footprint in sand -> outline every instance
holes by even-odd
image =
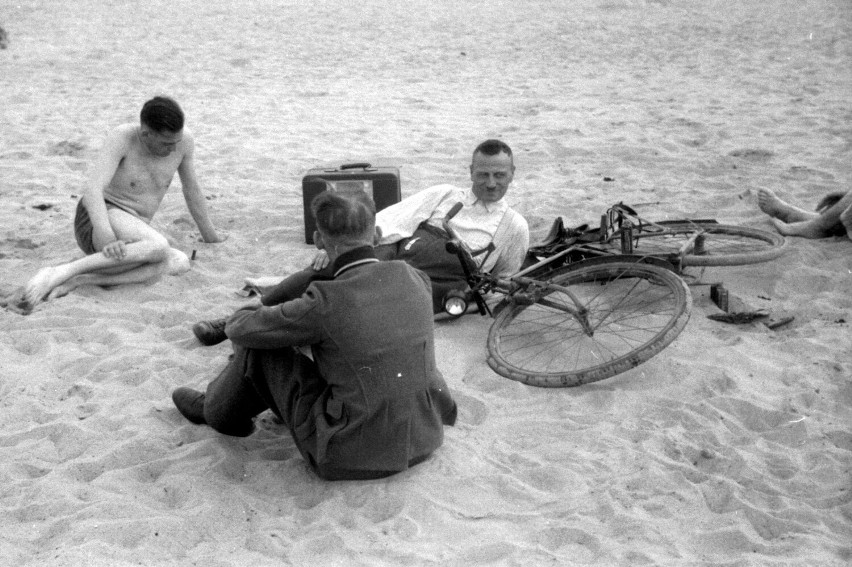
[[[83,401],[88,401],[93,395],[93,387],[78,383],[71,386],[64,394],[60,396],[59,401],[64,401],[76,396]]]
[[[33,307],[24,297],[24,288],[22,287],[4,297],[0,298],[0,307],[4,308],[10,311],[23,315],[28,315],[32,312]]]
[[[772,158],[774,154],[772,151],[760,149],[752,149],[747,148],[735,150],[729,153],[730,156],[753,162],[765,162]]]
[[[48,149],[48,155],[80,157],[85,152],[86,147],[83,143],[64,140],[58,143],[51,145]]]
[[[487,417],[489,412],[486,404],[478,399],[457,391],[454,391],[453,396],[458,406],[459,414],[459,422],[474,425],[479,425],[484,422]]]
[[[80,404],[75,408],[74,413],[78,420],[83,420],[88,418],[97,413],[100,407],[98,404],[87,403],[85,404]]]

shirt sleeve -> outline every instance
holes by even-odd
[[[270,307],[248,307],[239,310],[227,320],[225,332],[234,344],[255,349],[278,349],[286,347],[305,346],[318,343],[322,337],[322,323],[320,302],[315,289],[309,288],[301,298]]]
[[[429,219],[440,204],[455,188],[451,185],[440,185],[431,187],[407,197],[399,202],[378,212],[376,218],[376,226],[381,229],[382,234],[379,244],[390,244],[411,236],[422,222]]]
[[[505,214],[510,217],[502,222],[494,237],[495,252],[482,267],[486,270],[498,276],[509,276],[520,270],[529,248],[529,229],[526,220],[518,213],[512,209],[508,209]]]

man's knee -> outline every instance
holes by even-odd
[[[186,254],[181,251],[169,247],[166,252],[167,255],[165,272],[169,275],[180,275],[190,270],[190,261]]]

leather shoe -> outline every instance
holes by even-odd
[[[219,320],[201,321],[192,326],[192,330],[195,335],[204,346],[212,346],[220,343],[227,339],[225,332],[226,319],[217,319]]]
[[[205,394],[187,387],[180,387],[173,392],[172,398],[175,405],[182,415],[190,421],[197,424],[206,424],[204,413],[204,406]]]

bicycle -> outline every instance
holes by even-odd
[[[601,218],[600,228],[593,231],[587,229],[588,225],[572,230],[565,229],[559,217],[542,245],[531,249],[532,253],[552,257],[566,247],[579,242],[588,256],[596,256],[614,254],[628,254],[659,258],[670,263],[679,274],[687,267],[735,266],[770,261],[782,255],[786,247],[786,240],[783,235],[749,227],[721,224],[712,219],[650,221],[638,215],[635,210],[623,203],[618,203],[609,209]]]
[[[444,220],[444,228],[450,238],[446,249],[459,257],[469,288],[466,293],[450,294],[445,301],[445,311],[456,317],[466,312],[468,297],[474,302],[480,314],[494,317],[487,339],[487,363],[499,375],[531,385],[543,387],[577,386],[611,377],[645,362],[673,342],[685,326],[691,313],[692,295],[680,272],[687,265],[727,265],[731,262],[764,261],[783,252],[784,240],[762,231],[732,227],[705,220],[652,223],[639,218],[630,208],[620,203],[606,213],[597,232],[582,228],[568,232],[559,224],[542,246],[530,248],[544,257],[511,276],[501,278],[481,270],[449,223],[458,206]],[[490,292],[504,296],[493,311],[483,297]],[[650,246],[650,236],[660,240],[656,247]],[[636,254],[640,250],[653,249],[654,254]],[[731,240],[731,235],[741,243],[738,250]],[[715,246],[717,237],[725,246]]]

